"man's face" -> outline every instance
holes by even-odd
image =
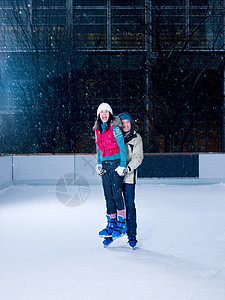
[[[131,123],[130,120],[126,119],[124,120],[122,120],[122,128],[123,132],[127,132],[130,131],[131,127]]]

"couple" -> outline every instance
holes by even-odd
[[[137,133],[133,118],[129,113],[125,112],[115,117],[109,103],[101,103],[97,110],[97,119],[94,127],[96,139],[97,153],[97,162],[96,171],[102,178],[103,189],[106,202],[107,218],[107,226],[99,232],[99,236],[104,238],[103,245],[106,247],[115,239],[122,236],[127,232],[129,245],[134,248],[137,243],[136,235],[137,231],[136,211],[135,202],[135,190],[136,168],[142,163],[143,157],[143,148],[141,136]]]

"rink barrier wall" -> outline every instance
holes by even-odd
[[[13,166],[12,159],[13,161],[12,156],[8,155],[10,156],[0,156],[0,189],[9,186],[12,182],[12,168]]]
[[[13,184],[56,184],[63,181],[70,182],[74,184],[101,184],[101,178],[95,173],[96,159],[96,154],[39,154],[33,155],[16,155],[0,156],[0,189]],[[198,179],[202,181],[211,179],[212,182],[225,182],[225,153],[206,153],[202,154],[194,153],[189,153],[185,154],[181,154],[145,154],[142,165],[138,169],[138,181],[142,183],[151,179],[156,183],[158,183],[157,179],[165,183],[177,178],[182,179],[188,178],[194,180]]]
[[[39,184],[56,184],[59,182],[66,181],[67,183],[80,184],[100,184],[101,180],[95,171],[96,161],[96,155],[92,154],[64,154],[48,155],[42,154],[44,155],[17,155],[13,156],[13,183],[18,184],[28,183]]]
[[[186,177],[191,178],[199,178],[199,154],[182,154],[176,155],[166,154],[160,155],[162,154],[146,154],[142,164],[139,168],[138,173],[138,178],[173,178],[177,177],[182,178]]]

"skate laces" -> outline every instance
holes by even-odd
[[[126,219],[124,219],[121,217],[119,217],[119,220],[118,220],[116,228],[113,230],[119,232],[120,234],[126,230]]]
[[[110,220],[109,220],[105,229],[110,231],[114,229],[116,226],[116,219],[112,219]]]
[[[116,221],[116,219],[111,219],[107,216],[108,221],[106,227],[102,230],[99,232],[100,237],[107,235],[111,235],[117,224]]]

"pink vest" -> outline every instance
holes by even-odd
[[[101,156],[104,157],[112,155],[117,153],[121,151],[120,150],[117,143],[113,133],[113,125],[110,125],[109,129],[107,131],[106,128],[102,134],[101,134],[99,130],[96,128],[95,127],[96,135],[96,144],[101,153]]]

